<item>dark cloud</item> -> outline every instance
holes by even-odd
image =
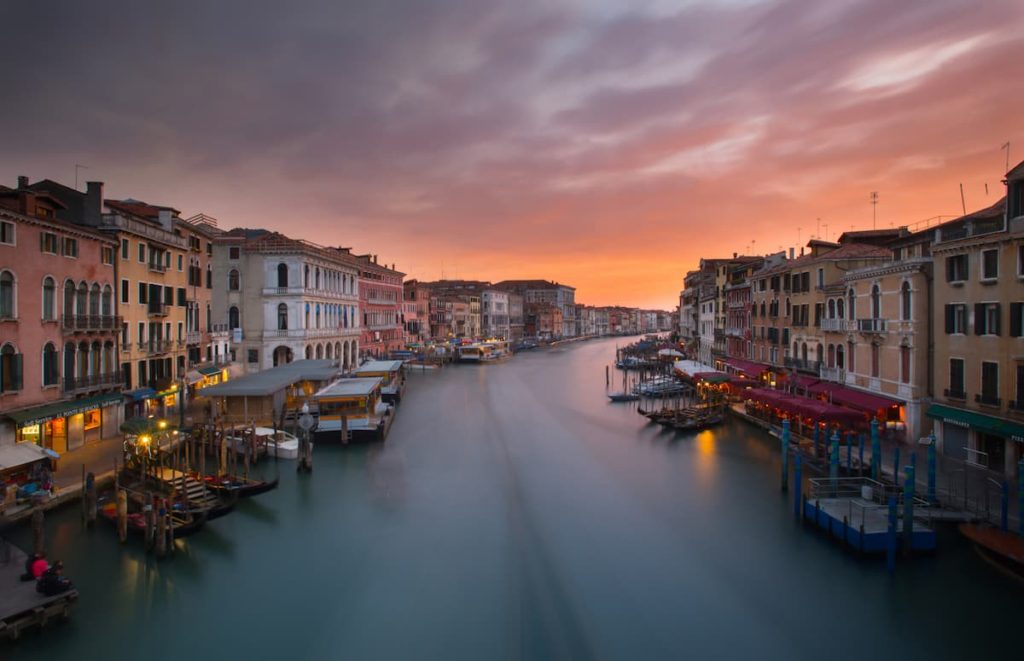
[[[87,162],[114,192],[217,214],[227,224],[263,224],[327,242],[369,246],[415,267],[435,252],[500,271],[495,254],[507,254],[511,265],[563,269],[550,276],[580,282],[583,298],[608,300],[614,291],[668,304],[675,283],[651,283],[598,277],[600,260],[624,263],[623,227],[636,246],[679,243],[673,263],[769,241],[818,215],[835,216],[836,227],[861,218],[864,191],[882,188],[891,213],[919,217],[947,210],[935,200],[956,181],[998,181],[982,164],[998,161],[998,144],[1024,141],[1015,112],[1024,99],[1007,63],[1021,61],[1023,7],[1013,0],[973,3],[950,0],[823,2],[816,0],[686,3],[674,11],[649,12],[639,3],[448,0],[353,2],[177,2],[172,4],[43,2],[5,6],[0,83],[8,95],[0,108],[5,133],[0,175],[8,184],[17,173],[67,179],[73,162]]]

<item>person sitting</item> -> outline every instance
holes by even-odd
[[[69,590],[73,587],[71,581],[62,575],[62,571],[63,565],[61,561],[56,561],[40,578],[37,583],[37,591],[46,596],[53,596]]]
[[[34,579],[39,579],[50,567],[47,561],[44,553],[38,553],[31,566],[31,573]]]
[[[46,568],[45,566],[41,568],[39,575],[35,575],[34,568],[35,564],[41,559],[45,561],[45,554],[41,553],[35,553],[27,556],[25,564],[25,571],[19,578],[24,581],[36,580]]]

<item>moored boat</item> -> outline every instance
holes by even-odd
[[[640,396],[634,393],[616,392],[608,394],[609,399],[613,402],[630,402],[639,400]]]
[[[961,523],[958,528],[962,534],[974,543],[976,551],[987,561],[1003,571],[1009,573],[1019,580],[1024,581],[1024,538],[990,525],[983,525],[968,523]]]
[[[276,488],[279,482],[278,477],[271,481],[257,480],[233,475],[211,476],[205,478],[207,487],[215,492],[230,494],[234,493],[240,498],[245,498],[261,494]]]
[[[205,512],[196,513],[171,507],[169,514],[170,531],[175,539],[188,536],[202,529],[208,519]],[[145,535],[146,529],[145,514],[129,501],[130,510],[127,516],[127,528],[130,534]],[[117,506],[111,494],[100,498],[98,512],[101,517],[116,526],[117,522]]]

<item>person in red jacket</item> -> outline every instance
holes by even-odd
[[[38,580],[49,568],[49,564],[45,558],[45,554],[38,554],[36,558],[32,563],[31,568],[32,577]]]

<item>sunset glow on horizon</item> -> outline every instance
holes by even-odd
[[[46,26],[45,39],[35,30],[13,30],[2,44],[4,90],[16,90],[0,108],[6,131],[0,168],[0,184],[14,186],[18,174],[74,185],[77,163],[80,189],[88,179],[105,181],[105,197],[137,199],[216,217],[222,227],[261,227],[325,245],[350,246],[421,280],[547,278],[574,286],[578,303],[674,308],[686,273],[703,258],[766,253],[872,226],[871,191],[878,191],[877,228],[906,225],[990,206],[1002,196],[1004,169],[1024,159],[1024,89],[1016,69],[1024,58],[1021,2],[883,1],[852,2],[725,0],[713,2],[455,1],[431,3],[301,3],[287,8],[269,3],[179,3],[161,8],[42,2],[12,4],[4,14],[9,25]]]

